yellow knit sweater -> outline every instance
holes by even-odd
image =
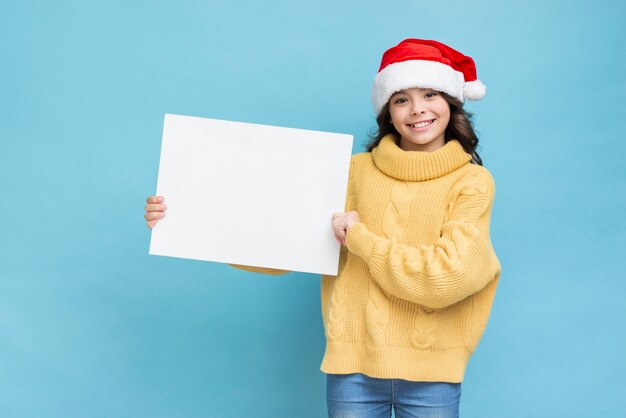
[[[346,211],[356,210],[362,220],[349,230],[341,255],[338,277],[322,276],[322,310],[327,343],[321,370],[327,373],[361,373],[378,378],[398,378],[415,381],[462,382],[467,363],[486,326],[500,273],[500,266],[491,244],[489,228],[494,189],[493,178],[485,168],[470,163],[470,157],[456,140],[433,152],[402,151],[396,144],[395,138],[389,134],[371,153],[356,154],[352,159]]]

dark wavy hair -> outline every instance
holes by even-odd
[[[476,149],[478,145],[479,140],[474,130],[473,115],[465,110],[461,101],[445,93],[440,92],[441,96],[446,100],[450,108],[450,119],[447,127],[445,131],[445,141],[446,143],[453,139],[457,140],[462,146],[466,153],[470,154],[472,158],[472,163],[483,166],[482,161]],[[391,118],[389,110],[389,102],[387,102],[376,119],[378,127],[370,136],[371,140],[365,149],[369,152],[378,145],[383,137],[389,134],[393,134],[399,139],[399,134],[391,122]]]

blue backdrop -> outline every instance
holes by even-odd
[[[4,1],[0,10],[0,416],[4,418],[59,417],[322,417],[325,413],[325,379],[319,369],[324,343],[319,302],[319,276],[293,273],[277,278],[239,271],[221,264],[148,256],[149,234],[143,219],[144,198],[155,191],[163,117],[165,112],[353,134],[358,153],[375,123],[369,99],[371,83],[383,51],[407,36],[441,40],[474,57],[488,92],[484,100],[466,105],[475,115],[485,163],[498,183],[491,233],[504,270],[490,322],[466,375],[461,411],[466,417],[619,417],[626,408],[625,241],[626,59],[624,51],[626,3],[616,0],[599,1],[443,2],[286,1],[62,1]]]

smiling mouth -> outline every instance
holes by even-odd
[[[430,120],[429,120],[416,123],[412,124],[409,124],[407,125],[413,128],[422,128],[430,125],[436,120],[434,119]]]

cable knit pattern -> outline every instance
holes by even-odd
[[[342,246],[340,256],[338,272],[339,276],[333,280],[334,284],[330,298],[330,305],[328,307],[327,298],[322,297],[323,313],[327,311],[325,315],[326,333],[326,337],[328,341],[337,342],[343,335],[345,324],[345,320],[347,308],[347,286],[350,275],[340,273],[345,269],[347,261],[347,249]],[[352,200],[349,195],[346,201],[345,211],[350,211],[352,206]]]
[[[383,215],[383,231],[386,237],[391,238],[391,237],[402,238],[408,224],[411,204],[418,190],[412,182],[398,182],[391,188],[391,199],[387,206]],[[371,344],[375,346],[381,346],[386,344],[385,332],[389,318],[389,302],[381,287],[376,282],[370,283],[368,291],[369,295],[366,311],[367,321],[367,328],[370,338]]]
[[[434,343],[435,337],[435,332],[437,328],[437,314],[435,310],[427,308],[423,306],[417,306],[417,314],[414,319],[414,323],[415,329],[411,336],[411,342],[413,346],[419,349],[426,349]]]
[[[344,322],[346,314],[346,301],[347,291],[345,290],[349,275],[344,275],[337,278],[334,291],[331,298],[331,304],[328,316],[327,337],[329,341],[336,341],[340,339],[342,335],[344,327]]]
[[[406,182],[398,182],[392,187],[391,194],[391,200],[388,204],[383,216],[383,231],[388,238],[395,237],[401,240],[408,225],[411,205],[419,189],[416,183]]]
[[[383,232],[387,238],[395,238],[402,241],[407,228],[411,211],[412,205],[420,188],[418,182],[398,182],[393,185],[391,192],[391,200],[388,204],[383,216]],[[425,310],[424,307],[418,306],[416,315],[414,321],[415,327],[410,340],[415,347],[422,349],[428,348],[434,341],[434,334],[437,324],[437,315],[431,310]],[[372,327],[367,328],[371,333],[374,325],[378,325],[375,329],[378,334],[382,325],[386,325],[388,318],[388,314],[385,316],[382,309],[376,309],[368,304],[367,308],[368,320],[370,316],[376,315],[377,317],[370,320]],[[379,297],[377,303],[372,305],[378,308],[383,306],[386,308],[386,301]],[[373,286],[377,295],[383,291],[379,286]],[[372,294],[369,301],[373,300]]]
[[[386,346],[386,329],[389,319],[390,312],[388,299],[381,287],[376,282],[370,282],[368,292],[368,301],[366,307],[366,317],[367,329],[370,340],[369,341],[370,345],[375,346]]]
[[[489,226],[495,187],[490,173],[484,168],[470,163],[471,158],[457,141],[450,141],[434,152],[406,152],[399,148],[395,136],[389,135],[370,153],[356,154],[352,160],[348,198],[350,209],[359,212],[361,221],[350,228],[346,238],[348,252],[342,252],[339,277],[324,276],[322,282],[322,302],[327,343],[321,369],[327,373],[361,373],[380,378],[397,378],[415,381],[462,382],[467,363],[486,326],[500,274],[500,266],[490,241]]]

